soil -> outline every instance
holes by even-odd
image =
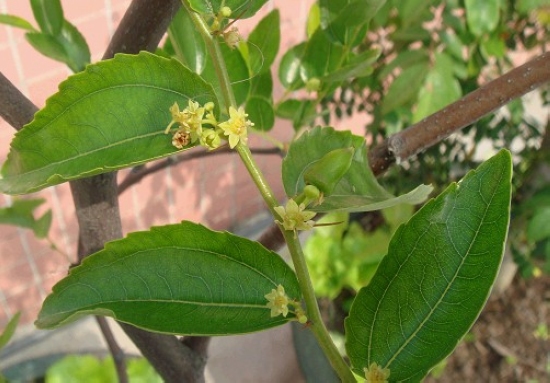
[[[459,345],[447,360],[445,365],[438,378],[431,376],[425,379],[424,383],[446,383],[455,382],[490,383],[495,382],[504,383],[513,382],[546,383],[550,381],[550,275],[527,280],[517,277],[504,293],[498,297],[490,299],[471,331]]]

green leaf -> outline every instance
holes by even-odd
[[[35,31],[34,27],[26,20],[20,17],[14,15],[4,14],[0,14],[0,23],[3,24],[27,30],[28,31]]]
[[[34,16],[42,32],[55,37],[60,34],[63,27],[64,19],[63,11],[60,0],[31,0],[30,2]]]
[[[320,81],[327,82],[339,82],[359,77],[370,75],[373,70],[372,64],[376,61],[380,54],[380,49],[370,49],[352,58],[348,64],[341,68],[323,77]]]
[[[343,47],[329,40],[324,30],[318,29],[307,43],[304,52],[301,65],[300,76],[304,82],[312,78],[320,78],[334,71],[340,67],[344,53]]]
[[[21,313],[17,312],[10,320],[0,335],[0,349],[7,345],[7,344],[13,336],[17,327],[18,323]]]
[[[433,13],[429,7],[435,2],[432,0],[402,0],[400,1],[395,1],[394,4],[397,8],[400,20],[402,21],[402,24],[405,28],[413,24],[420,24],[428,19],[433,18]]]
[[[489,0],[483,1],[469,0],[465,0],[466,16],[467,24],[469,29],[474,35],[479,37],[487,33],[489,33],[495,30],[499,22],[501,5],[501,0]]]
[[[10,194],[27,193],[70,180],[85,177],[135,165],[174,154],[177,150],[171,143],[171,137],[163,133],[171,118],[169,107],[176,101],[181,106],[186,106],[189,98],[202,104],[211,101],[217,104],[217,99],[210,85],[175,60],[168,60],[143,51],[138,55],[119,54],[113,59],[88,66],[85,72],[74,75],[61,84],[59,92],[47,100],[46,107],[36,114],[34,120],[15,135],[8,158],[2,169],[3,177],[0,181],[0,191]]]
[[[281,283],[290,299],[300,299],[300,290],[295,274],[280,256],[266,249],[258,243],[223,232],[214,232],[201,225],[189,222],[154,228],[150,231],[131,233],[124,239],[108,243],[105,249],[85,259],[82,265],[72,269],[67,277],[54,286],[52,294],[46,298],[36,324],[40,328],[53,328],[91,314],[106,315],[141,328],[162,333],[197,335],[222,335],[253,332],[284,324],[292,319],[294,315],[271,317],[265,296]]]
[[[300,74],[302,66],[302,61],[306,48],[306,43],[301,43],[289,49],[282,57],[278,72],[279,79],[284,87],[288,89],[298,89],[304,85]]]
[[[46,201],[43,199],[36,199],[24,200],[16,199],[11,206],[4,208],[0,208],[0,224],[4,224],[13,225],[24,228],[31,229],[38,238],[43,238],[47,236],[52,220],[52,213],[50,209],[39,218],[35,219],[33,214],[34,210]]]
[[[386,95],[385,95],[381,110],[382,114],[386,114],[399,107],[412,102],[416,100],[416,98],[429,70],[427,62],[421,62],[404,69],[391,84]]]
[[[346,5],[342,4],[336,16],[325,29],[325,33],[329,36],[331,40],[340,44],[354,46],[358,44],[363,38],[367,29],[365,28],[378,11],[384,4],[387,0],[354,0],[349,2]]]
[[[53,36],[45,33],[39,32],[29,32],[24,35],[30,45],[40,53],[49,58],[65,63],[69,60],[66,52],[62,44]]]
[[[271,99],[273,94],[273,80],[272,76],[271,71],[267,71],[261,73],[254,76],[250,79],[250,84],[249,97],[262,97],[267,99]]]
[[[73,72],[78,72],[83,70],[90,61],[90,53],[89,48],[84,38],[76,28],[68,22],[64,22],[63,29],[60,34],[53,36],[48,34],[37,32],[28,32],[25,36],[28,42],[38,51],[44,55],[55,60],[67,64]]]
[[[319,27],[321,22],[321,17],[319,4],[317,2],[313,3],[308,14],[307,22],[306,25],[306,29],[307,37],[310,38]]]
[[[389,368],[392,381],[419,382],[428,371],[452,351],[474,322],[487,299],[501,263],[508,228],[510,212],[512,163],[510,153],[503,149],[495,156],[467,174],[461,182],[451,185],[439,196],[429,202],[404,225],[399,228],[390,243],[388,251],[371,282],[358,293],[345,324],[347,352],[355,372],[363,374],[363,368],[375,362],[384,368]]]
[[[550,237],[550,207],[546,206],[537,210],[534,215],[529,221],[527,227],[527,239],[531,242],[537,242],[543,239]]]
[[[376,210],[396,205],[400,203],[417,204],[423,202],[432,190],[432,186],[422,185],[407,194],[395,197],[385,190],[377,181],[368,164],[364,138],[353,135],[348,131],[336,131],[332,128],[328,127],[323,128],[317,127],[304,134],[292,142],[282,165],[282,172],[283,182],[286,194],[290,197],[300,194],[305,186],[304,175],[310,166],[318,161],[328,153],[336,149],[353,147],[355,151],[351,165],[348,171],[341,179],[334,189],[331,195],[324,198],[322,204],[309,209],[319,212],[338,211],[360,212]]]
[[[227,67],[230,68],[229,72],[229,76],[235,96],[237,104],[240,105],[244,103],[248,95],[250,87],[250,76],[247,64],[241,53],[238,49],[232,49],[225,44],[221,44],[220,49]],[[213,86],[219,100],[223,100],[223,97],[219,83],[218,77],[211,59],[208,59],[204,70],[202,74],[202,78]]]
[[[280,16],[279,11],[275,9],[265,16],[258,24],[250,34],[247,42],[249,49],[250,70],[252,75],[269,70],[276,57],[279,48],[280,40]]]
[[[314,101],[306,99],[301,100],[293,99],[288,99],[277,106],[276,113],[279,117],[292,120],[293,124],[293,128],[297,131],[301,128],[312,123],[317,115],[316,108],[316,104]]]
[[[46,373],[46,382],[51,383],[76,382],[113,382],[117,381],[117,377],[116,372],[112,358],[108,358],[101,360],[93,355],[69,355],[53,363],[48,369]]]
[[[416,109],[413,114],[413,122],[419,121],[423,118],[441,109],[455,101],[461,97],[462,93],[461,87],[453,72],[454,60],[444,53],[437,53],[435,56],[435,65],[429,72],[426,77],[425,82],[419,92],[418,97],[418,104]]]
[[[250,97],[247,101],[246,108],[245,108],[249,118],[254,124],[254,129],[262,131],[268,131],[272,129],[274,125],[275,120],[275,116],[272,103],[267,99],[262,97],[258,97]]]
[[[222,6],[228,6],[232,11],[231,18],[237,18],[242,19],[249,18],[255,15],[258,10],[268,1],[266,0],[189,0],[189,3],[192,9],[199,13],[208,15],[217,14],[220,10]]]
[[[182,7],[174,17],[168,29],[168,36],[176,55],[181,62],[192,71],[198,74],[202,73],[205,67],[207,58],[206,51],[206,47],[203,39],[190,17],[188,12]]]

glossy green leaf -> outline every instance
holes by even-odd
[[[202,104],[211,101],[217,104],[216,97],[210,85],[184,67],[177,60],[168,60],[143,51],[138,55],[121,54],[112,59],[88,66],[85,72],[72,76],[61,84],[59,92],[47,100],[46,107],[36,114],[34,120],[15,135],[7,161],[3,164],[0,191],[10,194],[27,193],[70,180],[123,168],[174,154],[177,150],[171,145],[171,137],[163,133],[171,118],[169,108],[175,101],[184,108],[190,98]]]
[[[545,206],[537,210],[528,223],[527,228],[527,239],[532,242],[536,242],[546,238],[550,238],[550,207]]]
[[[26,20],[20,17],[14,15],[4,14],[0,14],[0,24],[3,24],[23,29],[29,31],[35,31],[34,27]]]
[[[498,24],[500,16],[501,0],[489,0],[483,1],[469,0],[465,0],[466,15],[466,19],[469,30],[476,36],[481,36],[487,33],[494,31]]]
[[[318,161],[328,153],[336,149],[353,147],[355,151],[351,165],[348,171],[341,179],[334,189],[331,195],[325,198],[322,204],[311,208],[311,210],[322,212],[335,211],[346,211],[353,212],[377,210],[401,203],[417,204],[423,202],[432,190],[432,186],[422,185],[407,194],[395,197],[385,190],[377,181],[368,164],[364,139],[365,138],[353,135],[348,131],[336,131],[330,127],[322,128],[318,127],[307,132],[291,143],[287,155],[283,161],[282,170],[283,182],[286,194],[291,197],[301,193],[305,185],[304,176],[310,166]]]
[[[304,84],[300,75],[303,57],[306,47],[306,43],[301,43],[289,49],[283,56],[280,63],[278,74],[281,84],[288,89],[296,89],[302,87]]]
[[[276,9],[266,15],[251,32],[247,41],[249,48],[249,64],[252,75],[269,70],[276,57],[279,48],[280,40],[280,12]]]
[[[62,62],[68,65],[73,72],[78,72],[83,70],[90,61],[90,53],[89,48],[84,38],[76,28],[65,20],[61,33],[55,36],[38,32],[28,32],[25,36],[28,42],[38,51],[44,55],[55,60]]]
[[[419,64],[423,64],[427,66],[429,62],[430,54],[426,49],[417,49],[413,50],[406,50],[398,52],[396,57],[381,69],[377,78],[381,80],[386,78],[390,74],[397,68],[404,70],[412,66]]]
[[[429,70],[427,62],[421,62],[404,69],[391,84],[387,94],[385,95],[381,110],[383,114],[389,113],[396,108],[412,102],[415,100],[421,87],[424,82]]]
[[[247,111],[248,117],[254,124],[254,129],[264,131],[268,131],[272,129],[274,125],[275,120],[275,116],[272,104],[270,100],[262,97],[255,97],[248,98],[245,110]]]
[[[371,282],[358,293],[345,324],[347,353],[356,372],[363,374],[363,368],[375,363],[390,370],[391,381],[419,382],[430,369],[450,353],[475,321],[487,299],[501,263],[508,228],[510,212],[512,163],[510,152],[503,150],[465,176],[461,182],[451,185],[438,197],[430,201],[405,224],[400,227],[391,240],[388,251]]]
[[[26,200],[16,199],[10,207],[0,208],[0,224],[14,225],[20,227],[30,229],[34,232],[35,236],[39,238],[43,238],[47,236],[52,220],[52,213],[50,209],[38,219],[34,219],[34,210],[44,203],[45,199],[34,199]]]
[[[217,14],[222,6],[227,6],[232,10],[232,14],[230,18],[234,18],[245,19],[254,16],[259,9],[268,1],[266,0],[189,0],[189,3],[192,9],[199,13],[208,15]]]
[[[34,16],[42,32],[52,36],[56,36],[60,34],[63,27],[64,19],[63,11],[60,0],[31,0],[30,2]]]
[[[21,313],[22,312],[17,312],[10,320],[0,335],[0,349],[2,349],[11,339],[15,333]]]
[[[444,53],[437,53],[435,56],[435,63],[433,67],[426,76],[425,82],[419,92],[418,97],[418,102],[417,107],[413,114],[413,122],[419,121],[425,117],[441,109],[455,101],[462,96],[461,85],[455,77],[453,69],[454,65],[454,60]]]
[[[301,296],[297,279],[293,271],[279,255],[268,250],[258,243],[223,232],[212,231],[201,225],[189,222],[178,224],[153,228],[149,231],[131,233],[124,239],[108,243],[105,249],[85,259],[82,265],[72,269],[67,277],[54,286],[52,294],[46,298],[36,323],[39,328],[53,328],[90,314],[106,315],[144,329],[164,333],[195,335],[222,335],[253,332],[283,324],[292,319],[294,315],[271,317],[265,296],[280,284],[290,298],[299,300]]]
[[[185,9],[181,8],[174,17],[168,29],[168,36],[177,57],[182,63],[192,71],[198,74],[202,73],[205,67],[207,58],[206,47],[203,39]]]

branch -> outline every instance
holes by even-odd
[[[17,89],[1,72],[0,74],[0,116],[13,127],[17,130],[19,130],[26,124],[32,120],[38,108]]]
[[[103,336],[106,342],[113,359],[115,365],[118,378],[120,383],[128,383],[129,381],[126,366],[125,359],[123,351],[117,343],[115,338],[105,317],[95,316],[96,320],[99,326]]]
[[[173,166],[182,162],[194,159],[202,158],[208,156],[223,154],[234,154],[234,150],[230,150],[227,146],[218,150],[212,151],[199,151],[185,152],[179,155],[173,157],[169,157],[148,167],[144,166],[135,168],[136,170],[128,174],[118,187],[118,194],[120,195],[131,186],[141,181],[144,177],[171,166]],[[251,149],[251,152],[258,155],[268,155],[277,154],[281,155],[284,153],[278,148],[260,148],[258,149]]]
[[[550,81],[550,53],[545,53],[484,85],[443,109],[402,131],[390,137],[369,152],[369,164],[376,175],[383,173],[395,160],[403,161],[424,150],[438,143],[453,133],[469,125],[511,101],[535,89],[545,83]]]

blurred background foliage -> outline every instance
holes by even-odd
[[[380,54],[369,66],[337,88],[308,75],[308,70],[301,70],[297,80],[286,83],[289,90],[303,89],[307,95],[299,113],[277,113],[282,117],[292,116],[295,128],[315,124],[321,119],[327,124],[358,114],[367,114],[371,120],[365,127],[365,138],[371,147],[526,61],[530,58],[547,50],[549,41],[550,7],[548,0],[490,0],[482,2],[471,0],[436,1],[432,0],[391,0],[386,2],[372,20],[366,38],[357,42],[353,49],[355,57]],[[514,189],[511,226],[509,236],[510,249],[522,275],[528,277],[550,272],[550,159],[548,106],[550,102],[550,89],[547,85],[513,102],[399,166],[389,169],[382,181],[394,194],[400,194],[422,183],[431,183],[435,188],[434,196],[451,182],[455,181],[503,146],[514,154]],[[328,217],[327,221],[349,223],[344,226],[318,228],[308,240],[306,251],[316,289],[321,297],[352,297],[357,287],[368,281],[385,251],[397,221],[388,219],[388,211],[363,215]],[[321,1],[311,9],[308,32],[311,37],[316,24],[321,24],[331,1]],[[284,85],[288,76],[284,64],[287,52],[278,73]],[[284,108],[290,102],[288,98],[277,105]],[[288,51],[296,53],[301,44]],[[348,248],[355,247],[352,258]]]

